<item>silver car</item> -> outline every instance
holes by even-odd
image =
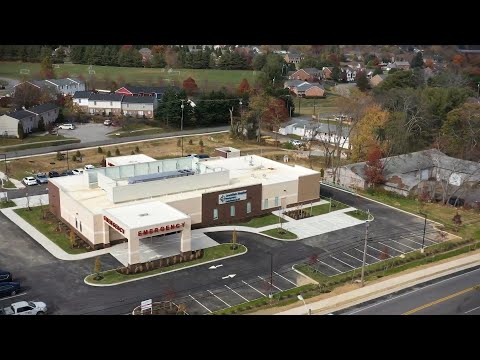
[[[44,184],[48,183],[48,178],[47,174],[43,173],[39,173],[35,176],[35,180],[36,179],[38,184]]]

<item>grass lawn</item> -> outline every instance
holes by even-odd
[[[250,220],[247,222],[235,224],[235,225],[240,226],[245,226],[249,227],[258,228],[266,226],[275,224],[279,224],[279,217],[275,215],[271,214],[267,214]],[[288,222],[286,220],[282,219],[282,223]]]
[[[276,238],[283,239],[296,239],[298,238],[297,235],[287,230],[278,228],[274,228],[274,229],[267,230],[260,233],[262,233]]]
[[[165,133],[169,131],[174,131],[172,130],[168,130],[164,128],[158,128],[147,126],[146,125],[143,129],[131,130],[117,130],[112,132],[108,134],[109,137],[116,138],[130,137],[144,135],[158,134]]]
[[[260,71],[253,72],[252,70],[223,70],[201,69],[176,69],[170,73],[167,70],[158,68],[137,68],[105,66],[92,66],[95,72],[94,76],[96,80],[102,80],[108,78],[118,82],[119,78],[123,78],[122,83],[128,83],[142,85],[155,85],[172,83],[174,85],[181,86],[181,82],[189,77],[193,78],[201,90],[206,90],[217,89],[223,86],[234,86],[236,89],[245,77],[252,87],[256,78],[260,73]],[[39,73],[40,69],[40,63],[0,62],[0,76],[21,80],[30,78],[32,76]],[[75,64],[60,64],[58,69],[54,69],[56,77],[62,78],[81,75],[88,80],[93,75],[89,75],[89,65]],[[24,75],[20,74],[20,69],[30,69],[30,75]]]
[[[70,139],[61,135],[53,135],[47,134],[49,135],[28,136],[23,139],[11,138],[0,138],[0,147],[7,146],[27,144],[36,142],[51,141]]]
[[[365,192],[358,192],[362,195],[412,213],[417,214],[420,212],[427,214],[427,219],[433,220],[443,224],[446,226],[445,230],[452,232],[466,239],[480,239],[480,212],[477,210],[467,210],[447,205],[442,205],[439,203],[422,203],[414,199],[392,196],[382,192],[376,192],[373,194],[369,194]],[[462,224],[459,228],[458,234],[456,233],[452,219],[456,215],[457,211],[461,216]]]
[[[312,208],[311,215],[313,216],[322,215],[328,213],[330,209],[330,204],[323,204],[321,205],[313,206]],[[334,211],[347,208],[350,207],[347,205],[342,203],[335,200],[332,200],[331,211]],[[303,209],[309,213],[310,213],[310,208],[308,207]]]
[[[9,180],[7,180],[3,179],[2,182],[2,187],[5,189],[14,189],[16,188],[14,184]]]
[[[111,270],[100,273],[104,276],[102,280],[94,280],[95,274],[87,275],[86,281],[90,283],[99,284],[111,284],[123,282],[127,280],[136,279],[151,275],[158,274],[168,271],[179,269],[189,266],[203,263],[209,261],[223,258],[232,255],[245,253],[247,250],[244,245],[238,244],[237,249],[231,250],[231,244],[222,244],[217,246],[205,249],[204,254],[202,258],[191,261],[180,263],[141,273],[126,275],[120,273],[115,270]]]
[[[72,249],[70,243],[68,235],[62,232],[55,231],[57,224],[57,220],[52,217],[47,216],[47,219],[42,219],[41,207],[39,206],[37,207],[32,207],[31,210],[25,209],[18,209],[14,211],[25,220],[62,249],[66,252],[70,254],[74,254],[85,253],[86,249],[82,248],[78,248]]]
[[[355,218],[356,218],[360,220],[368,220],[369,217],[367,213],[363,211],[357,209],[357,210],[350,211],[345,213],[346,214]]]
[[[11,200],[7,200],[9,201],[0,201],[0,209],[4,208],[13,207],[17,205]]]

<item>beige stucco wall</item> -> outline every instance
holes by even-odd
[[[267,185],[263,185],[262,190],[262,201],[261,205],[264,210],[264,202],[268,197],[268,207],[266,208],[271,208],[275,207],[275,197],[279,197],[279,201],[278,206],[280,206],[282,197],[286,196],[286,205],[298,202],[298,181],[296,180],[286,182]],[[287,190],[285,194],[284,189]]]
[[[321,177],[319,173],[308,175],[300,176],[298,182],[298,202],[301,202],[305,201],[318,199],[320,195],[320,183]]]
[[[61,203],[61,217],[73,227],[77,229],[80,233],[94,244],[102,243],[95,240],[95,227],[94,216],[92,212],[91,212],[76,201],[67,194],[63,192],[60,187],[59,191]],[[82,228],[80,231],[80,220],[82,224]],[[77,218],[77,225],[76,227],[75,220]]]
[[[188,215],[191,217],[191,223],[194,224],[201,223],[202,219],[201,215],[202,207],[202,196],[201,195],[188,199],[181,200],[175,201],[167,202],[167,204]]]

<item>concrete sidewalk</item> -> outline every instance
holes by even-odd
[[[9,178],[5,175],[6,174],[0,171],[0,179],[4,179],[8,178],[8,180],[10,180],[14,185],[18,189],[24,189],[26,187],[22,182],[12,178]]]
[[[325,314],[336,311],[368,301],[427,281],[475,266],[480,265],[480,252],[473,255],[450,261],[406,274],[397,276],[393,278],[366,285],[366,286],[352,291],[315,302],[307,303],[306,307],[311,310],[313,314]],[[307,313],[304,304],[299,305],[298,307],[277,313],[274,315],[306,315]]]

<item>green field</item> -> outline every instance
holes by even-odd
[[[172,83],[181,86],[181,82],[191,76],[196,82],[199,88],[207,90],[224,86],[232,86],[236,88],[245,77],[252,86],[259,72],[254,73],[252,70],[222,70],[200,69],[176,69],[169,73],[167,69],[153,68],[135,68],[104,66],[91,66],[96,74],[89,75],[89,65],[73,64],[60,64],[58,69],[54,69],[57,78],[82,75],[87,81],[92,75],[97,80],[103,80],[107,78],[118,83],[122,82],[141,85],[156,85]],[[15,79],[28,79],[39,73],[40,67],[40,63],[4,62],[0,62],[0,76]],[[31,71],[29,75],[19,74],[21,69],[27,69]]]
[[[326,98],[322,99],[294,98],[295,110],[295,114],[306,115],[310,115],[317,114],[315,115],[331,114],[335,114],[339,112],[336,101],[339,97],[339,95],[328,92],[327,91]]]

